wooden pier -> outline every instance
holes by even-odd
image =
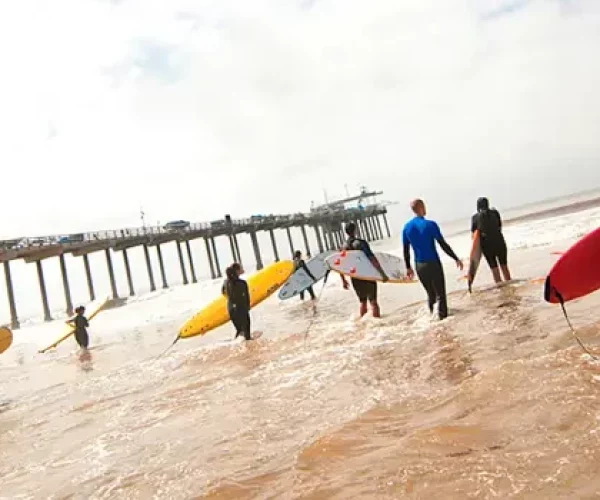
[[[150,289],[154,291],[158,286],[168,288],[167,276],[160,246],[172,243],[176,245],[184,285],[197,280],[190,240],[204,239],[211,277],[215,279],[223,275],[215,240],[218,236],[228,238],[233,260],[242,262],[237,235],[246,234],[250,236],[257,270],[264,266],[257,235],[261,231],[269,232],[275,260],[280,260],[280,254],[276,242],[274,230],[286,230],[291,254],[296,247],[289,228],[295,227],[300,229],[306,254],[311,255],[341,247],[345,239],[343,224],[353,221],[357,224],[361,237],[369,241],[384,239],[382,223],[389,238],[391,235],[386,215],[388,210],[384,204],[372,204],[358,208],[344,208],[344,203],[374,196],[381,193],[363,191],[360,195],[318,207],[305,214],[254,216],[247,219],[231,219],[228,215],[220,220],[207,223],[193,223],[181,228],[171,229],[164,227],[143,227],[73,234],[66,236],[50,236],[0,241],[0,262],[3,263],[12,329],[20,328],[11,273],[11,261],[21,259],[36,266],[45,321],[52,320],[45,283],[43,261],[52,258],[58,258],[63,284],[66,314],[73,315],[73,309],[65,253],[82,258],[86,276],[90,300],[95,300],[95,289],[88,254],[96,252],[104,252],[110,281],[112,298],[119,298],[111,254],[121,251],[127,280],[129,297],[136,294],[130,266],[128,250],[135,247],[143,247]],[[157,255],[159,271],[158,282],[151,264],[150,253],[152,246]],[[317,248],[309,248],[308,230],[314,231]],[[189,264],[189,277],[184,262],[187,257]]]

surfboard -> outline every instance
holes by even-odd
[[[297,295],[322,279],[329,269],[325,261],[330,256],[335,252],[327,251],[318,255],[306,262],[306,266],[317,281],[315,281],[309,276],[305,269],[301,268],[297,269],[281,288],[278,295],[279,300],[287,300]]]
[[[249,277],[247,280],[250,295],[251,309],[259,304],[280,288],[288,279],[294,270],[294,265],[292,261],[288,260],[274,263],[268,266]],[[185,323],[180,329],[178,338],[188,338],[204,334],[226,323],[230,320],[227,308],[227,298],[222,295],[202,309]]]
[[[330,269],[340,274],[366,281],[382,281],[381,275],[362,251],[358,250],[346,251],[336,252],[325,260]],[[400,284],[415,283],[415,281],[408,278],[406,274],[406,268],[403,259],[389,253],[376,252],[375,255],[379,261],[383,269],[389,278],[388,283],[396,283]]]
[[[13,335],[11,330],[7,326],[2,326],[0,329],[0,355],[4,352],[11,346],[13,339]]]
[[[559,257],[551,269],[545,281],[544,292],[544,299],[550,303],[567,302],[592,293],[600,288],[600,267],[598,260],[600,253],[600,227],[580,239]]]
[[[479,230],[475,230],[472,235],[472,242],[469,259],[469,264],[467,272],[466,277],[468,281],[468,291],[471,292],[473,283],[478,270],[482,255],[480,236]]]
[[[104,296],[97,299],[86,306],[85,316],[89,321],[93,318],[102,310],[109,300],[109,296]],[[61,334],[53,343],[38,351],[40,353],[44,353],[49,350],[54,348],[75,333],[75,327],[65,324],[63,328],[63,332]],[[74,315],[71,319],[75,317]]]

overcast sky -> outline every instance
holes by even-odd
[[[4,237],[139,225],[139,209],[143,205],[148,223],[178,219],[205,221],[223,216],[307,210],[312,199],[322,203],[324,188],[331,198],[364,185],[385,190],[385,199],[407,202],[410,197],[424,196],[436,218],[447,220],[471,211],[476,197],[486,193],[496,205],[505,207],[600,185],[600,3],[596,0],[375,0],[17,0],[0,6],[0,158],[4,212],[0,233]]]

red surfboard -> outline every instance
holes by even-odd
[[[599,289],[600,285],[600,227],[579,240],[565,252],[561,256],[554,265],[546,278],[544,294],[544,298],[547,302],[554,303],[566,302],[582,297]]]

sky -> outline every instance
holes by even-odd
[[[426,198],[431,216],[446,221],[471,212],[476,198],[485,194],[500,208],[600,186],[600,57],[600,2],[593,0],[379,0],[375,2],[348,0],[21,0],[0,5],[0,59],[4,65],[0,82],[0,158],[4,212],[0,238],[140,226],[140,206],[149,224],[177,219],[200,221],[259,214],[307,211],[311,203],[342,196],[363,186],[384,191],[383,199],[406,203],[415,196]]]

